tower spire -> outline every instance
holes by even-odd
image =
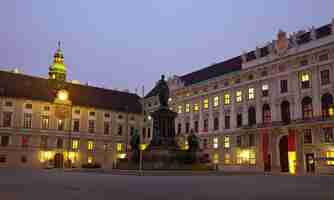
[[[50,65],[49,70],[49,79],[53,79],[61,81],[65,81],[66,79],[66,66],[64,63],[64,58],[63,53],[61,49],[61,43],[59,40],[57,44],[57,49],[54,55],[54,59],[52,64]]]

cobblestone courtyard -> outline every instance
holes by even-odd
[[[60,171],[39,171],[4,169],[0,169],[0,200],[7,200],[17,199],[34,200],[46,199],[51,200],[89,200],[112,199],[152,200],[161,199],[183,199],[187,200],[222,199],[280,199],[284,200],[293,199],[313,200],[317,199],[326,200],[334,199],[334,176],[304,176],[300,177],[284,176],[240,175],[226,176],[139,176],[116,175],[97,173],[64,172]]]

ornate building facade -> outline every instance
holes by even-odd
[[[187,136],[192,131],[200,136],[202,153],[221,170],[228,171],[257,171],[284,172],[293,174],[316,173],[326,173],[334,171],[334,139],[333,135],[334,119],[333,97],[334,93],[334,20],[329,24],[316,28],[312,27],[307,31],[299,31],[288,36],[285,32],[279,31],[275,40],[262,47],[257,47],[254,51],[246,52],[239,56],[182,76],[175,76],[169,79],[169,86],[171,95],[170,107],[178,113],[175,126],[177,134],[181,137]],[[144,104],[147,117],[159,104],[154,87],[145,98]],[[146,126],[150,127],[149,119]]]
[[[32,167],[36,168],[49,167],[80,167],[84,164],[99,164],[103,167],[112,167],[118,159],[126,157],[127,146],[131,133],[142,127],[142,110],[139,95],[95,87],[66,81],[66,66],[60,44],[54,56],[54,61],[49,68],[49,78],[35,77],[23,74],[0,71],[0,166],[19,167]]]

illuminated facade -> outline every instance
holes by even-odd
[[[316,28],[312,27],[307,31],[299,31],[288,36],[285,32],[279,31],[275,40],[250,52],[246,52],[239,56],[185,75],[171,77],[168,81],[171,95],[170,107],[178,113],[175,126],[178,136],[187,136],[192,130],[201,137],[202,154],[210,157],[211,162],[218,164],[220,170],[229,171],[287,172],[294,174],[334,172],[334,140],[333,136],[334,118],[333,98],[334,92],[334,20],[329,24]],[[159,105],[155,87],[145,98],[144,106],[147,115]]]
[[[113,167],[118,160],[126,157],[127,145],[130,138],[131,130],[142,128],[142,119],[140,98],[135,94],[72,83],[66,81],[66,68],[62,51],[59,46],[55,54],[53,64],[49,67],[49,79],[8,72],[0,71],[0,166],[41,168],[46,167],[80,167],[84,164],[99,164],[103,167]]]

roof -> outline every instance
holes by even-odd
[[[189,73],[182,76],[179,78],[185,83],[185,87],[186,86],[210,79],[216,77],[232,72],[241,70],[242,66],[242,61],[241,56],[239,56],[213,65],[194,72]]]
[[[54,80],[21,74],[17,74],[9,72],[0,71],[0,96],[15,98],[23,98],[33,100],[37,100],[49,102],[53,102],[55,98],[60,85],[69,92],[69,98],[73,105],[79,106],[99,108],[122,112],[141,113],[142,106],[141,105],[139,96],[135,94],[124,92],[100,88],[84,85],[75,84],[67,82],[61,82]]]
[[[150,90],[150,91],[145,97],[145,98],[149,98],[155,96],[157,96],[159,94],[160,88],[159,86],[161,85],[157,84],[156,84],[152,90]]]

